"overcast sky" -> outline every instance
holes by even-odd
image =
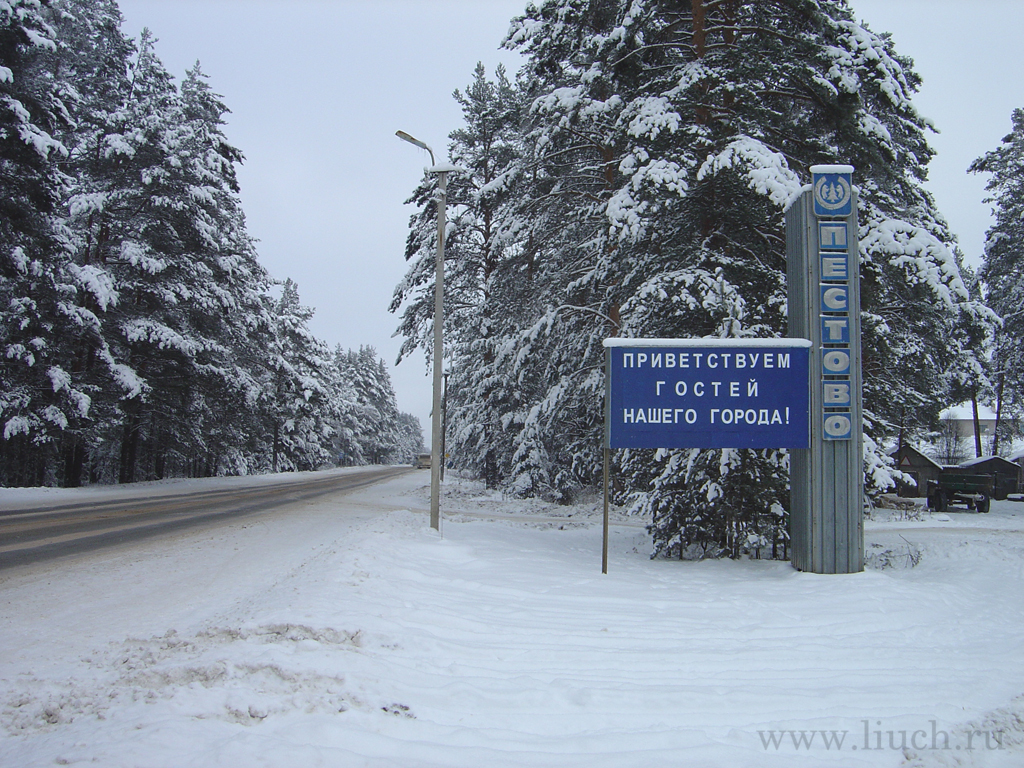
[[[387,311],[393,290],[405,271],[404,244],[412,208],[403,204],[429,164],[427,154],[395,138],[399,128],[432,145],[439,161],[446,157],[447,135],[460,125],[461,113],[451,94],[469,84],[475,64],[482,61],[490,74],[499,62],[514,71],[519,55],[498,49],[512,18],[523,10],[526,0],[119,0],[129,36],[148,26],[158,39],[157,53],[178,79],[197,59],[230,110],[226,134],[247,156],[239,176],[250,233],[259,240],[260,258],[275,278],[296,280],[304,303],[316,308],[312,330],[332,346],[373,345],[390,367],[400,409],[418,417],[430,442],[431,379],[422,354],[393,367],[401,340],[392,337],[398,319]],[[1024,67],[1019,51],[1024,35],[1024,4],[1009,0],[851,0],[856,14],[876,32],[891,31],[898,53],[912,57],[925,82],[915,103],[941,132],[930,139],[938,154],[931,167],[929,185],[971,264],[979,261],[990,210],[984,202],[984,179],[965,174],[970,161],[996,146],[1009,131],[1011,109],[1024,106]]]

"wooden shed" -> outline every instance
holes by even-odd
[[[905,445],[890,455],[894,459],[897,469],[912,477],[916,482],[917,486],[907,483],[899,483],[898,494],[902,497],[925,497],[927,480],[936,480],[943,469],[941,465],[917,449],[909,445]]]
[[[1021,466],[1013,461],[996,456],[987,456],[963,462],[958,467],[968,469],[973,473],[991,475],[996,478],[996,499],[1005,499],[1008,493],[1018,493],[1024,479]]]

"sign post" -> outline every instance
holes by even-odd
[[[791,452],[791,514],[790,521],[792,564],[800,570],[824,574],[861,572],[863,568],[863,449],[857,196],[852,184],[852,166],[812,166],[813,183],[787,211],[787,262],[789,322],[790,337],[810,340],[810,446]]]
[[[607,574],[608,504],[608,469],[610,448],[772,448],[807,449],[809,445],[809,381],[811,341],[804,339],[634,339],[606,338],[605,493],[603,572]]]

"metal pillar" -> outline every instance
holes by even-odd
[[[812,343],[810,366],[810,449],[790,451],[791,484],[791,562],[796,569],[821,574],[852,573],[864,570],[863,509],[863,447],[859,272],[856,193],[852,191],[852,211],[844,217],[816,215],[813,190],[805,191],[786,213],[787,232],[789,337],[809,339]],[[830,242],[831,251],[822,251],[822,226],[845,224],[846,248],[841,252]],[[844,282],[833,272],[828,259],[846,255]],[[836,374],[835,360],[841,360],[848,353],[848,371]],[[847,433],[836,427],[848,419],[850,427]]]

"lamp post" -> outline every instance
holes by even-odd
[[[432,529],[440,530],[440,481],[443,439],[442,428],[442,408],[443,309],[444,241],[446,214],[447,173],[458,169],[449,164],[436,164],[431,147],[400,130],[395,134],[401,139],[427,151],[431,158],[431,167],[428,172],[438,175],[438,207],[436,268],[433,355],[433,387],[430,522]]]

